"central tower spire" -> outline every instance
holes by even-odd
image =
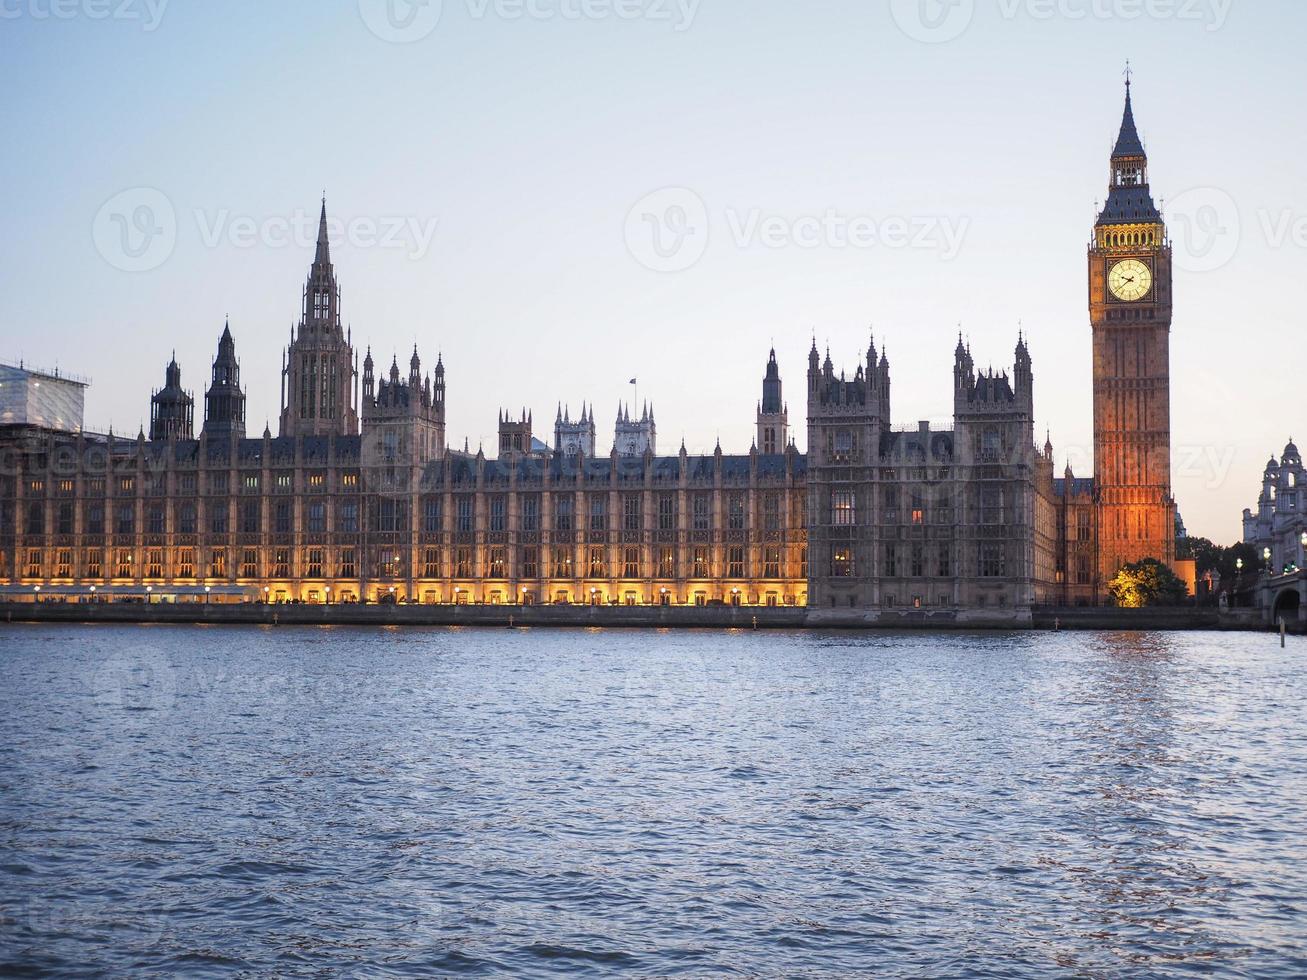
[[[303,292],[300,321],[284,354],[280,434],[284,436],[311,435],[350,435],[358,433],[358,404],[353,349],[341,325],[339,289],[331,259],[327,213],[324,194],[320,211],[315,254]]]

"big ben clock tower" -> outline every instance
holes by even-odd
[[[1123,564],[1151,557],[1170,565],[1175,561],[1175,507],[1171,488],[1170,433],[1169,339],[1172,318],[1172,252],[1164,223],[1149,190],[1147,156],[1134,122],[1129,80],[1124,117],[1112,157],[1108,199],[1097,220],[1088,256],[1089,301],[1093,338],[1094,461],[1098,516],[1098,572],[1103,583],[1111,580]]]

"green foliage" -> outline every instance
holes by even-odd
[[[1197,575],[1201,579],[1210,571],[1228,583],[1238,575],[1237,560],[1242,558],[1244,573],[1255,572],[1261,565],[1261,557],[1253,546],[1243,543],[1228,547],[1220,546],[1202,537],[1189,537],[1186,541],[1185,553],[1181,553],[1177,557],[1192,557],[1196,562]]]
[[[1109,585],[1108,591],[1117,606],[1124,608],[1137,608],[1178,605],[1187,598],[1187,590],[1183,581],[1177,577],[1171,569],[1156,559],[1148,558],[1124,566]]]

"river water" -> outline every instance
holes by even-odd
[[[383,976],[450,974],[701,976],[1304,976],[1307,966],[1307,641],[1248,634],[1062,634],[976,635],[137,627],[0,625],[0,974]]]

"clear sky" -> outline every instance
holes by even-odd
[[[0,0],[1,155],[5,232],[0,238],[0,357],[91,375],[87,427],[136,433],[174,347],[187,385],[201,397],[225,314],[231,316],[255,433],[278,417],[280,353],[298,309],[320,194],[326,188],[345,317],[381,363],[418,345],[427,368],[442,351],[448,372],[449,443],[493,446],[497,409],[530,407],[547,440],[558,402],[598,405],[602,452],[631,376],[656,407],[660,451],[748,450],[768,347],[775,343],[800,447],[804,444],[805,355],[814,334],[851,373],[873,326],[892,363],[895,425],[950,418],[952,352],[960,322],[979,365],[1009,366],[1021,322],[1033,352],[1039,432],[1051,429],[1060,472],[1068,456],[1080,475],[1091,472],[1091,386],[1085,250],[1121,115],[1124,62],[1134,64],[1135,110],[1178,251],[1172,360],[1176,495],[1191,532],[1233,542],[1268,455],[1306,433],[1302,350],[1307,224],[1301,54],[1307,7],[1298,0],[458,0],[225,0]]]

